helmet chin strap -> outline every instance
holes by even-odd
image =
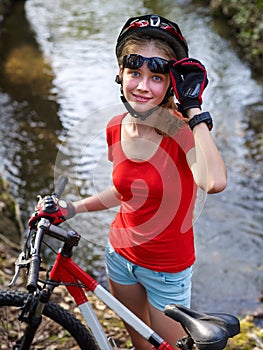
[[[133,117],[138,118],[143,121],[148,117],[155,111],[161,106],[156,106],[153,108],[144,113],[137,112],[128,102],[124,96],[125,95],[121,95],[120,97],[124,105],[127,110]]]
[[[121,93],[122,95],[120,97],[124,105],[127,110],[133,117],[141,119],[143,121],[148,117],[155,111],[165,103],[167,102],[169,97],[173,95],[173,89],[170,87],[166,93],[166,94],[162,102],[157,106],[156,106],[144,113],[137,112],[128,102],[123,93],[122,84],[122,82],[119,76],[120,75],[117,75],[115,81],[117,84],[121,84]]]

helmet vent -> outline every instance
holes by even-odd
[[[159,16],[155,15],[151,15],[150,20],[150,26],[155,27],[160,27],[160,25],[161,21]]]

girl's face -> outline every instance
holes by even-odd
[[[145,60],[142,66],[136,69],[124,68],[121,65],[119,75],[123,83],[123,92],[126,99],[137,112],[143,113],[160,104],[163,100],[170,84],[169,74],[153,73],[149,69]],[[146,47],[136,50],[136,52],[128,52],[131,54],[137,54],[147,58],[154,57],[159,57],[168,60],[170,59],[165,56],[151,44]]]

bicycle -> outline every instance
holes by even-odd
[[[26,269],[27,273],[26,291],[11,290],[0,290],[0,341],[1,349],[25,350],[32,349],[59,349],[60,338],[71,337],[66,348],[88,350],[107,350],[118,349],[113,339],[107,337],[88,299],[87,292],[91,292],[117,315],[140,333],[152,345],[153,349],[166,350],[174,349],[152,329],[138,318],[114,297],[92,277],[81,268],[72,260],[73,248],[77,247],[81,237],[79,233],[72,231],[67,231],[58,226],[65,218],[50,219],[49,214],[57,210],[57,203],[67,183],[68,179],[62,176],[53,194],[40,199],[36,211],[42,210],[43,217],[32,227],[28,230],[23,249],[15,264],[15,272],[10,287],[15,285],[21,269]],[[202,313],[177,305],[167,305],[164,311],[166,315],[181,323],[186,332],[187,336],[177,341],[177,347],[182,350],[219,350],[224,349],[229,338],[234,336],[240,332],[239,319],[232,315],[224,313]],[[42,270],[41,248],[46,234],[64,243],[56,254],[56,259],[53,265],[45,271],[46,276],[44,280],[39,277]],[[81,312],[88,327],[71,313],[55,302],[50,300],[55,288],[60,285],[65,286]],[[55,335],[55,347],[47,343],[51,338]],[[45,322],[46,317],[48,321],[53,321],[51,326]],[[18,328],[13,328],[16,320],[19,324]],[[63,331],[67,331],[70,335],[65,335]],[[48,339],[44,341],[46,332]],[[58,330],[59,325],[63,329]]]

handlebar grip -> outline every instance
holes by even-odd
[[[39,256],[37,255],[33,255],[35,256],[32,256],[29,270],[28,274],[28,278],[27,287],[28,291],[32,293],[37,289],[37,283],[38,279],[39,271],[41,260]]]
[[[61,176],[57,185],[56,184],[55,190],[53,194],[55,196],[58,198],[60,197],[64,190],[68,182],[68,178],[64,176]]]

